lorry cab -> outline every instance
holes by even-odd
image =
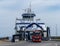
[[[41,42],[42,40],[41,32],[37,30],[33,32],[32,39],[33,42]]]

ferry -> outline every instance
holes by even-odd
[[[42,40],[49,40],[50,36],[50,28],[49,27],[44,24],[46,23],[42,23],[41,24],[40,19],[36,18],[38,19],[33,18],[36,17],[36,14],[32,12],[31,7],[27,9],[25,9],[25,14],[24,12],[21,16],[23,17],[21,19],[17,18],[16,17],[15,28],[16,34],[13,35],[12,41],[15,41],[15,37],[17,39],[18,38],[20,40],[31,40],[32,33],[37,29],[42,31]]]

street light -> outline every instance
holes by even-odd
[[[57,32],[58,31],[57,28],[57,23],[55,29],[56,27],[56,37],[58,35]]]

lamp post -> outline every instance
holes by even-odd
[[[56,27],[56,37],[58,35],[57,32],[58,31],[57,28],[57,23],[55,29]]]

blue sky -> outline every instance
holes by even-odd
[[[41,21],[46,23],[46,25],[48,25],[51,29],[51,34],[52,36],[56,36],[56,26],[57,24],[57,32],[58,34],[57,35],[60,36],[60,32],[59,34],[60,30],[59,32],[60,28],[60,20],[59,22],[60,16],[60,0],[0,0],[0,37],[9,36],[10,36],[15,33],[14,27],[15,25],[15,21],[16,17],[17,17],[21,18],[21,14],[24,12],[23,9],[28,8],[31,1],[31,3],[32,7],[31,5],[32,9],[36,15],[36,19],[39,18],[41,19]],[[53,34],[53,32],[54,32],[54,33]]]

